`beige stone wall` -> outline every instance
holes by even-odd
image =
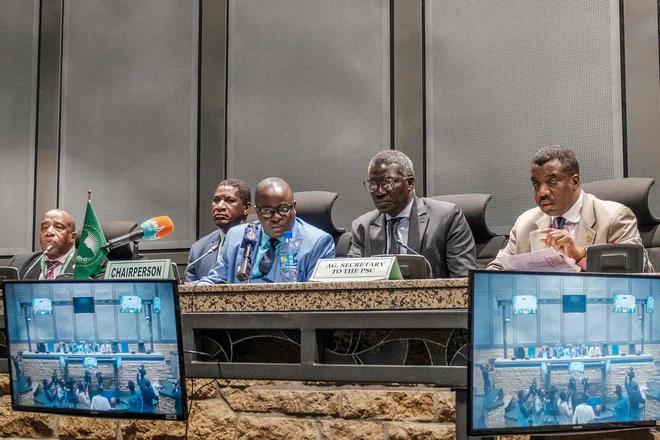
[[[262,381],[231,381],[195,380],[194,387],[196,394],[190,418],[188,438],[201,440],[214,439],[251,439],[258,440],[278,439],[346,440],[360,439],[395,440],[412,439],[445,440],[455,439],[455,398],[453,392],[428,386],[368,386],[315,383]],[[124,421],[44,415],[11,411],[8,375],[0,375],[0,436],[17,438],[104,439],[139,440],[146,439],[185,439],[185,422]],[[189,394],[194,383],[188,380]]]

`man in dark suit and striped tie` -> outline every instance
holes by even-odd
[[[47,212],[42,219],[40,225],[40,244],[43,251],[17,255],[10,261],[9,266],[18,268],[20,279],[36,280],[41,279],[51,280],[61,275],[69,274],[72,276],[75,264],[75,250],[76,224],[71,214],[63,210],[54,209]],[[44,258],[38,261],[47,248],[50,247]]]

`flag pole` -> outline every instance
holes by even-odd
[[[88,202],[91,201],[91,196],[92,190],[90,189],[88,189]]]

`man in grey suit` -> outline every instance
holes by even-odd
[[[371,161],[368,168],[369,180],[363,183],[370,194],[376,208],[353,221],[351,246],[348,253],[348,257],[366,257],[382,254],[393,254],[420,253],[430,262],[433,278],[466,277],[469,269],[477,269],[474,239],[467,222],[459,207],[451,203],[416,197],[414,187],[414,172],[411,160],[402,152],[395,150],[388,150],[377,153]],[[409,252],[407,246],[415,252]]]
[[[221,254],[222,243],[227,232],[230,228],[244,222],[249,214],[251,206],[251,192],[246,183],[238,179],[228,179],[221,182],[216,189],[211,207],[214,222],[219,228],[192,244],[189,254],[188,264],[201,257],[216,245],[218,250],[208,254],[189,267],[185,274],[185,282],[197,281],[207,275],[216,265]]]

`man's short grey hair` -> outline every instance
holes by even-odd
[[[385,150],[376,154],[370,161],[367,172],[369,173],[373,166],[388,165],[397,165],[405,178],[414,178],[414,173],[413,164],[409,157],[402,152],[397,150]]]

